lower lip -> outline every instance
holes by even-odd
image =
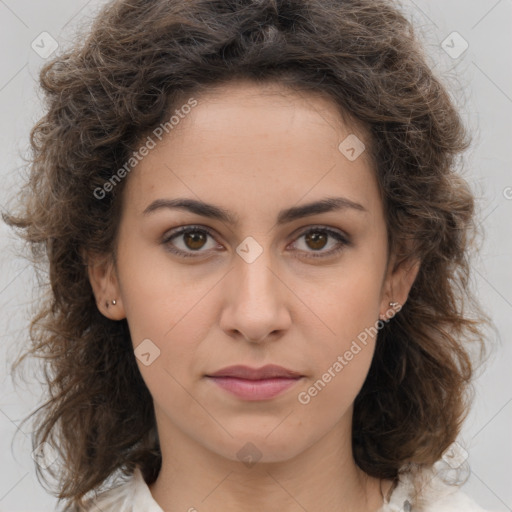
[[[252,380],[230,377],[208,377],[208,378],[227,391],[245,400],[264,400],[273,398],[291,387],[298,382],[301,378],[273,378],[258,380]]]

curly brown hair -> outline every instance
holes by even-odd
[[[487,317],[470,291],[470,253],[476,232],[474,196],[456,168],[458,155],[469,147],[470,138],[444,85],[430,69],[412,24],[393,0],[119,0],[108,3],[70,49],[43,65],[39,79],[46,98],[46,113],[31,130],[30,174],[19,209],[3,218],[29,242],[36,262],[47,270],[44,275],[51,291],[30,324],[30,345],[13,366],[13,370],[29,355],[43,359],[50,399],[29,416],[39,413],[32,447],[48,441],[61,457],[47,472],[60,468],[58,500],[67,500],[78,509],[85,495],[101,486],[117,470],[128,476],[138,464],[148,485],[155,481],[162,463],[152,399],[137,367],[126,320],[112,322],[99,312],[87,274],[86,253],[114,254],[125,178],[100,200],[93,194],[123,165],[149,132],[167,120],[183,98],[238,78],[282,84],[299,91],[325,94],[334,101],[342,115],[348,115],[367,128],[371,139],[369,147],[384,204],[390,250],[398,256],[397,265],[415,257],[422,263],[402,312],[380,330],[371,369],[354,405],[353,448],[356,464],[372,477],[393,478],[406,463],[431,466],[458,435],[472,397],[470,384],[475,368],[471,347],[486,353],[482,324]],[[38,479],[45,476],[37,465]]]

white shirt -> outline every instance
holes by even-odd
[[[389,498],[377,512],[490,512],[483,509],[456,486],[446,484],[431,470],[423,470],[419,475],[406,474],[401,476],[397,485]],[[164,512],[152,496],[139,468],[137,467],[132,475],[117,487],[103,492],[94,501],[98,508],[93,505],[91,510],[100,510],[104,512]],[[420,492],[415,490],[415,484],[420,486]]]

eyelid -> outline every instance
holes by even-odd
[[[322,224],[313,224],[297,230],[297,234],[295,233],[291,235],[295,239],[311,231],[315,230],[328,232],[330,234],[334,234],[344,238],[347,243],[351,242],[348,234],[341,229]]]

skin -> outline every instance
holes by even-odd
[[[381,489],[388,491],[392,483],[369,477],[356,466],[351,451],[351,427],[354,401],[365,380],[374,352],[375,338],[369,338],[367,344],[306,406],[298,401],[298,394],[309,389],[350,347],[359,334],[389,312],[391,300],[404,304],[418,270],[418,263],[392,271],[394,260],[388,257],[386,225],[377,182],[367,152],[351,162],[337,147],[351,133],[369,145],[365,132],[343,121],[331,100],[316,94],[296,92],[275,84],[259,85],[237,80],[196,98],[199,104],[137,165],[126,180],[115,261],[92,255],[89,275],[100,311],[110,319],[128,321],[134,349],[148,338],[161,352],[147,367],[137,359],[140,372],[153,398],[163,460],[159,478],[149,487],[154,498],[165,511],[234,512],[304,512],[332,510],[375,511],[382,505]],[[265,401],[243,401],[215,385],[204,376],[234,363],[258,367],[272,363],[300,372],[304,377],[281,395]],[[235,226],[181,209],[159,208],[146,215],[142,212],[155,200],[183,197],[204,201],[233,212],[239,220]],[[349,208],[317,214],[277,226],[278,211],[329,197],[344,197],[361,205],[365,211]],[[346,235],[350,243],[342,245],[333,237],[310,242],[304,233],[313,227],[328,228]],[[181,226],[200,226],[213,232],[198,241],[184,234],[169,241],[169,232]],[[250,264],[235,251],[249,235],[263,251]],[[262,457],[249,468],[236,454],[250,441]],[[167,250],[173,244],[193,257],[180,257]],[[341,246],[339,253],[316,258],[310,255],[326,253]],[[115,298],[116,305],[104,305]]]

